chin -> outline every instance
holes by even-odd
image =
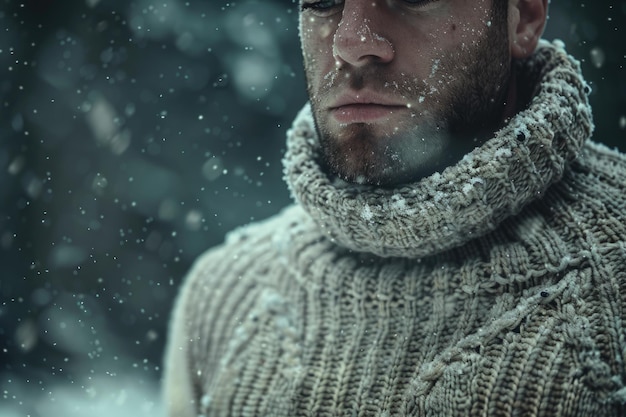
[[[440,154],[427,156],[422,154],[419,158],[411,158],[409,154],[401,158],[357,158],[352,155],[345,155],[336,159],[328,160],[325,156],[324,160],[327,171],[345,181],[360,184],[366,184],[386,188],[408,183],[416,182],[437,172],[441,172],[454,162]]]
[[[384,136],[374,135],[371,128],[367,126],[355,126],[338,137],[328,135],[320,136],[322,147],[322,159],[329,170],[343,180],[360,184],[367,184],[384,187],[413,182],[440,171],[455,162],[450,149],[450,137],[440,129],[413,128],[404,133]]]

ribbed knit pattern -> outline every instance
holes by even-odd
[[[184,284],[174,313],[165,366],[166,399],[172,416],[434,416],[616,417],[626,415],[626,364],[626,156],[588,141],[592,128],[586,88],[577,65],[559,45],[542,44],[536,55],[519,66],[527,89],[534,92],[530,106],[470,156],[444,172],[392,191],[338,183],[324,175],[316,161],[317,143],[308,109],[302,111],[289,135],[285,174],[298,203],[272,218],[232,233],[224,244],[200,257]]]

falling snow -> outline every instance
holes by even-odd
[[[3,108],[0,129],[0,253],[3,269],[0,279],[0,411],[2,417],[43,416],[164,416],[159,383],[169,314],[181,280],[200,252],[222,241],[229,230],[272,215],[291,202],[282,180],[281,161],[287,127],[307,99],[298,40],[297,4],[277,0],[243,1],[132,0],[128,1],[70,0],[61,8],[54,2],[19,2],[0,0],[0,87]],[[552,3],[546,38],[562,38],[580,62],[591,85],[597,140],[623,148],[626,125],[626,51],[622,41],[626,8],[598,2],[565,0]],[[398,195],[386,208],[401,216],[414,216],[414,209]],[[371,31],[366,24],[360,30],[363,41],[391,42],[387,33]],[[472,178],[462,189],[468,195],[482,185],[482,178]],[[427,101],[439,91],[431,84],[417,105]],[[325,81],[331,86],[336,80],[337,68],[329,68]],[[374,207],[363,206],[362,219],[372,221]],[[433,60],[431,77],[439,77],[442,67]],[[511,150],[503,149],[494,157],[511,158]],[[529,132],[522,124],[517,132],[521,137]]]

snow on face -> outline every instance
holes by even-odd
[[[301,39],[309,92],[325,161],[331,171],[348,180],[379,184],[392,184],[428,175],[457,161],[477,144],[472,140],[487,125],[492,125],[500,113],[510,72],[505,20],[494,14],[489,0],[474,2],[430,2],[426,5],[410,6],[388,1],[367,2],[347,0],[322,9],[304,2],[300,21]]]

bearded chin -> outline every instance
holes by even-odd
[[[371,125],[360,123],[345,127],[340,133],[333,135],[316,121],[316,126],[321,146],[320,162],[326,169],[328,173],[349,182],[362,183],[385,187],[413,181],[417,179],[431,174],[450,164],[448,149],[450,140],[446,128],[425,123],[413,126],[408,129],[382,135],[376,133]]]
[[[500,25],[493,25],[475,47],[456,54],[452,52],[441,60],[439,72],[447,77],[448,81],[437,97],[428,97],[421,84],[413,85],[403,96],[412,98],[411,102],[418,102],[422,96],[427,96],[426,101],[417,108],[398,126],[391,125],[384,127],[384,122],[370,124],[358,123],[342,126],[336,130],[329,130],[326,117],[332,117],[322,111],[324,107],[313,98],[311,103],[321,148],[321,164],[326,167],[328,173],[350,182],[365,183],[385,187],[416,181],[455,164],[476,146],[482,144],[501,125],[504,107],[511,78],[511,58],[509,53],[505,9],[497,9],[498,13],[494,13],[494,21],[499,21]],[[384,73],[384,68],[371,68],[369,72],[354,72],[350,78],[379,91],[384,90],[377,82],[380,78],[393,80],[393,75]],[[311,98],[323,96],[327,91],[308,91]]]
[[[413,115],[402,128],[389,126],[388,131],[381,132],[380,124],[357,123],[345,126],[336,131],[331,131],[325,124],[322,115],[317,114],[316,105],[312,103],[315,123],[321,147],[320,162],[329,173],[349,182],[364,183],[384,187],[413,182],[455,164],[475,147],[483,143],[501,124],[505,97],[510,74],[506,65],[500,74],[493,74],[491,86],[497,85],[501,87],[491,91],[469,81],[470,89],[459,89],[449,92],[447,111],[436,109],[427,114]]]

